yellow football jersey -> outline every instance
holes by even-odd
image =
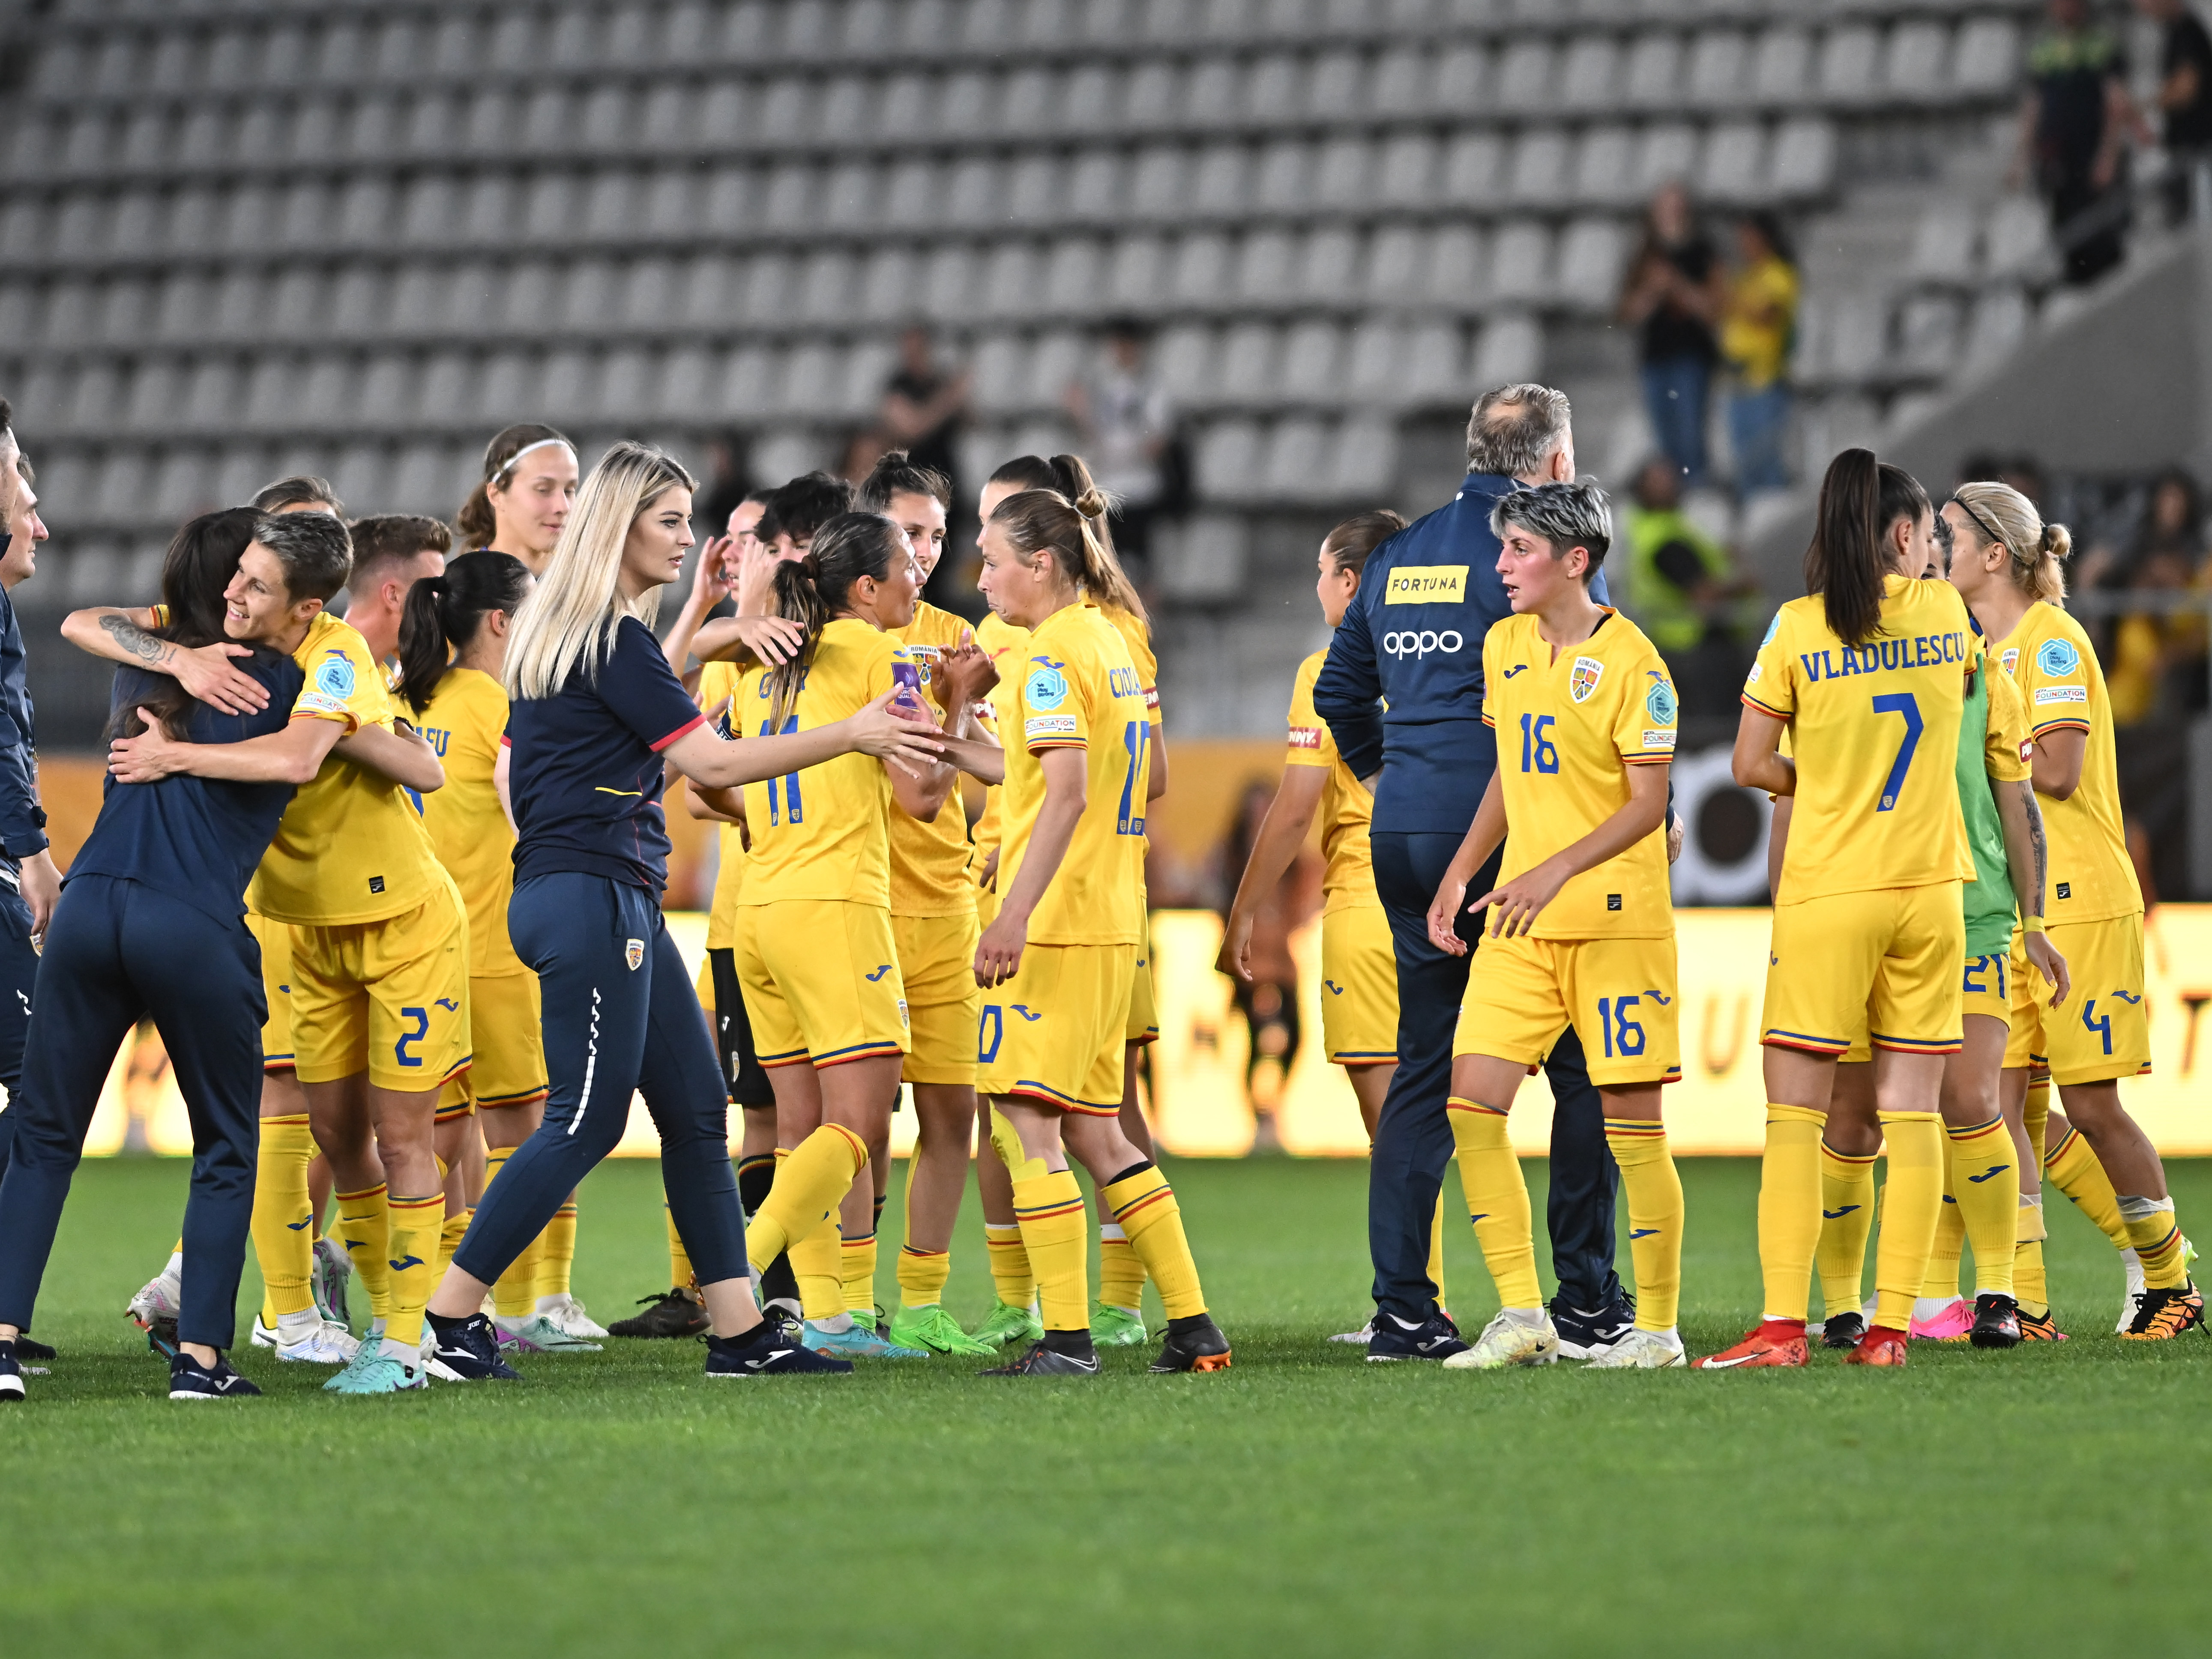
[[[1878,630],[1863,646],[1848,647],[1829,629],[1820,595],[1790,600],[1778,611],[1741,694],[1746,704],[1788,721],[1798,774],[1778,902],[1791,903],[1839,893],[1918,886],[1961,878],[1972,869],[1954,777],[1967,675],[1982,652],[1963,602],[1947,580],[1915,580],[1887,576]]]
[[[439,755],[447,779],[444,787],[422,799],[422,818],[434,849],[461,894],[470,923],[470,971],[472,977],[495,977],[528,971],[513,949],[507,923],[513,888],[514,836],[497,795],[493,776],[507,717],[508,698],[499,681],[477,670],[452,667],[442,676],[430,701],[416,719],[422,734]]]
[[[249,905],[266,918],[298,925],[329,926],[380,921],[421,907],[442,878],[419,810],[403,787],[333,755],[325,759],[316,778],[294,795],[248,891]],[[358,631],[326,611],[318,614],[294,656],[307,675],[292,717],[342,720],[349,732],[368,724],[390,724],[393,712],[380,669]]]
[[[964,802],[957,786],[933,821],[925,824],[894,806],[890,823],[891,910],[896,915],[915,917],[967,915],[975,909],[975,888],[967,873],[970,850]],[[914,622],[892,634],[918,667],[924,691],[941,708],[939,673],[942,659],[973,638],[967,623],[957,616],[927,604],[918,604]]]
[[[1006,623],[994,612],[987,615],[975,627],[975,640],[990,655],[1000,673],[999,682],[988,697],[993,711],[993,722],[1003,743],[1016,732],[1018,705],[1018,668],[1030,634],[1028,629]],[[972,830],[971,875],[978,872],[990,853],[1000,845],[1003,785],[987,789],[984,811]]]
[[[1991,649],[2022,694],[2033,737],[2067,729],[2087,732],[2087,746],[2078,787],[2067,799],[2039,799],[2049,838],[2047,916],[2053,924],[2096,921],[2142,911],[2141,890],[2125,846],[2118,782],[2113,721],[2105,677],[2086,633],[2069,613],[2040,600],[2029,608],[2011,634]]]
[[[1139,678],[1121,635],[1094,607],[1078,604],[1062,608],[1032,632],[1014,666],[1018,714],[1009,725],[1003,807],[1004,842],[998,890],[1002,898],[1013,889],[1045,792],[1041,753],[1057,747],[1086,750],[1086,803],[1062,862],[1028,924],[1028,941],[1045,945],[1134,944],[1140,939],[1146,763],[1150,729]]]
[[[716,879],[710,902],[705,949],[733,949],[735,942],[734,910],[742,888],[744,853],[738,827],[715,821],[718,855]],[[714,721],[720,734],[729,738],[735,731],[726,708],[718,714],[714,711],[726,700],[732,700],[741,676],[741,666],[734,662],[717,661],[703,665],[697,696],[700,707]]]
[[[1327,769],[1320,810],[1324,858],[1324,915],[1357,906],[1378,906],[1370,839],[1373,799],[1341,761],[1332,732],[1314,709],[1313,688],[1328,654],[1325,647],[1304,659],[1296,674],[1289,711],[1285,766]]]
[[[743,803],[752,844],[737,907],[755,907],[787,899],[835,900],[889,907],[889,818],[894,808],[890,780],[884,762],[856,751],[799,772],[743,787]],[[892,689],[894,662],[906,659],[899,641],[862,620],[848,617],[828,623],[781,732],[817,729],[844,719]],[[773,690],[768,669],[755,666],[744,672],[732,705],[731,725],[740,738],[769,735]]]
[[[1629,802],[1627,766],[1668,763],[1673,757],[1677,735],[1678,701],[1664,662],[1649,639],[1628,618],[1609,611],[1588,640],[1557,650],[1542,638],[1535,615],[1511,615],[1493,625],[1484,641],[1484,722],[1498,732],[1498,770],[1509,828],[1500,878],[1509,880],[1591,832]],[[1670,937],[1674,930],[1663,825],[1625,852],[1571,878],[1534,921],[1533,937],[1563,940]]]

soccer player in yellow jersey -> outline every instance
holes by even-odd
[[[1877,1107],[1889,1158],[1874,1322],[1846,1363],[1901,1365],[1941,1206],[1947,1154],[1939,1107],[1945,1060],[1961,1047],[1960,965],[1966,951],[1961,882],[1972,870],[1954,775],[1967,681],[1981,652],[1960,593],[1947,582],[1919,579],[1933,557],[1934,513],[1917,480],[1855,448],[1830,464],[1806,566],[1808,595],[1782,606],[1749,675],[1732,769],[1739,784],[1796,798],[1774,920],[1761,1030],[1768,1108],[1759,1223],[1765,1304],[1761,1324],[1730,1349],[1698,1362],[1703,1369],[1805,1364],[1808,1290],[1822,1218],[1820,1142],[1838,1061],[1863,1020],[1871,1040]],[[1776,753],[1787,731],[1794,756]]]
[[[1370,1141],[1396,1062],[1397,1006],[1395,965],[1387,919],[1376,890],[1369,840],[1373,798],[1341,761],[1330,731],[1313,708],[1312,689],[1328,654],[1325,647],[1304,659],[1293,681],[1284,775],[1251,850],[1228,915],[1218,968],[1249,981],[1252,921],[1262,897],[1280,881],[1319,816],[1325,861],[1322,948],[1323,1039],[1328,1060],[1344,1066]],[[1316,592],[1325,618],[1334,629],[1357,592],[1367,555],[1407,521],[1384,508],[1355,516],[1334,528],[1321,544]],[[1432,1229],[1431,1278],[1441,1286],[1441,1229]],[[1370,1333],[1363,1329],[1332,1340],[1365,1344]]]
[[[1428,933],[1441,951],[1467,952],[1455,928],[1462,907],[1494,913],[1474,961],[1455,1035],[1449,1109],[1467,1204],[1502,1307],[1475,1343],[1443,1361],[1449,1369],[1487,1369],[1555,1363],[1560,1344],[1536,1276],[1528,1192],[1506,1128],[1518,1085],[1571,1025],[1583,1034],[1591,1079],[1602,1097],[1606,1137],[1626,1187],[1637,1292],[1636,1327],[1590,1363],[1595,1368],[1664,1369],[1686,1363],[1676,1323],[1684,1201],[1661,1118],[1662,1085],[1680,1079],[1676,966],[1666,839],[1668,775],[1677,737],[1677,696],[1657,648],[1628,619],[1591,599],[1588,586],[1613,540],[1609,507],[1594,483],[1553,483],[1504,495],[1492,513],[1501,576],[1514,614],[1493,625],[1483,642],[1484,723],[1499,732],[1499,764],[1429,910]],[[1498,887],[1468,902],[1467,885],[1504,842]]]
[[[2111,708],[2103,674],[2085,631],[2063,609],[2063,561],[2071,543],[2064,526],[2043,524],[2033,504],[2005,484],[1963,484],[1946,510],[1956,539],[1952,568],[2000,667],[2015,681],[2027,706],[2034,744],[2033,779],[2050,839],[2050,937],[2070,967],[2077,994],[2062,1008],[2045,1007],[2015,981],[2013,1012],[2020,1060],[2045,1055],[2065,1109],[2059,1140],[2047,1150],[2046,1174],[2124,1249],[2133,1249],[2145,1285],[2121,1333],[2133,1340],[2165,1340],[2203,1322],[2203,1301],[2187,1273],[2189,1254],[2156,1150],[2120,1103],[2119,1080],[2150,1069],[2143,974],[2142,900],[2123,835]]]
[[[1024,491],[997,506],[984,530],[982,592],[995,612],[1030,631],[1017,672],[1020,687],[1006,750],[999,910],[977,945],[975,972],[986,994],[978,1039],[979,1089],[993,1100],[994,1143],[1009,1167],[1023,1243],[1041,1288],[1043,1338],[1004,1370],[1010,1375],[1096,1375],[1100,1366],[1091,1334],[1082,1196],[1066,1164],[1069,1151],[1082,1160],[1159,1291],[1170,1322],[1154,1371],[1225,1369],[1231,1351],[1206,1310],[1171,1188],[1120,1127],[1125,1036],[1141,921],[1137,907],[1150,723],[1139,675],[1120,633],[1084,595],[1111,580],[1094,527],[1107,503],[1094,489],[1073,503],[1055,492]]]
[[[916,1109],[917,1133],[905,1194],[905,1235],[896,1267],[901,1304],[888,1332],[894,1344],[954,1355],[988,1357],[993,1348],[969,1336],[943,1305],[953,1230],[971,1160],[976,1112],[975,1039],[982,1002],[971,969],[979,928],[964,805],[957,789],[927,823],[899,809],[890,818],[890,911],[909,1016],[910,1042],[902,1071]],[[971,708],[995,674],[963,619],[918,599],[911,623],[892,631],[911,659],[943,730],[971,741],[992,742]],[[920,580],[926,585],[942,557],[951,486],[943,476],[894,450],[881,459],[856,494],[857,507],[890,518],[908,538]],[[865,1240],[845,1238],[848,1312],[872,1322],[876,1250],[872,1231]],[[876,1209],[880,1213],[884,1166],[877,1164]]]
[[[853,755],[744,788],[743,813],[751,839],[734,933],[737,964],[760,1056],[775,1087],[781,1146],[792,1148],[747,1238],[753,1263],[763,1267],[787,1249],[799,1285],[808,1346],[843,1357],[921,1358],[927,1351],[894,1345],[848,1312],[839,1240],[872,1236],[873,1188],[858,1180],[884,1138],[908,1036],[908,1012],[890,915],[889,821],[894,805],[919,820],[933,820],[951,792],[955,767],[942,761],[920,775]],[[920,675],[892,631],[911,623],[920,580],[904,532],[872,513],[836,516],[817,530],[807,556],[776,566],[773,589],[778,615],[801,629],[799,654],[778,668],[751,668],[739,679],[730,718],[740,738],[816,729],[843,719],[902,683],[920,704]]]

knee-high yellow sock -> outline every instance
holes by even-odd
[[[2021,1312],[2038,1320],[2047,1316],[2050,1311],[2043,1243],[2045,1234],[2041,1195],[2022,1195],[2016,1213],[2016,1241],[2014,1261],[2014,1292]]]
[[[842,1240],[836,1218],[827,1215],[788,1245],[787,1255],[799,1290],[803,1317],[817,1322],[834,1319],[846,1310],[842,1257]]]
[[[2146,1197],[2124,1196],[2118,1200],[2132,1245],[2141,1261],[2148,1289],[2179,1289],[2187,1282],[2186,1255],[2183,1237],[2176,1222],[2172,1199],[2154,1200]]]
[[[382,1184],[355,1193],[337,1192],[339,1242],[347,1251],[370,1303],[371,1318],[388,1319],[391,1312],[391,1278],[387,1186]]]
[[[2059,1188],[2107,1237],[2118,1250],[2134,1247],[2130,1231],[2121,1214],[2118,1198],[2109,1178],[2085,1137],[2069,1123],[2065,1133],[2045,1157],[2045,1182]]]
[[[444,1217],[440,1236],[438,1255],[433,1279],[434,1285],[441,1279],[466,1231],[473,1215],[473,1207],[469,1207],[449,1212]]]
[[[841,1238],[840,1267],[844,1309],[848,1312],[873,1316],[875,1306],[875,1284],[878,1262],[877,1237],[872,1231],[861,1238]]]
[[[902,1308],[919,1309],[939,1305],[950,1274],[949,1252],[919,1250],[910,1244],[902,1248],[896,1269]]]
[[[519,1254],[492,1286],[495,1315],[507,1319],[526,1319],[533,1312],[538,1267],[544,1237],[542,1233]],[[516,1148],[506,1147],[487,1150],[484,1194],[489,1193]]]
[[[1877,1305],[1875,1324],[1901,1334],[1909,1330],[1915,1302],[1922,1287],[1942,1203],[1945,1151],[1940,1115],[1933,1112],[1880,1112],[1887,1158],[1887,1176],[1875,1265]]]
[[[2002,1115],[1980,1126],[1948,1129],[1951,1188],[1974,1258],[1976,1294],[2015,1295],[2014,1261],[2016,1252],[2021,1176],[2015,1145]]]
[[[1025,1310],[1035,1301],[1038,1291],[1036,1279],[1019,1224],[1002,1225],[986,1222],[984,1228],[988,1261],[1000,1302],[1006,1305]]]
[[[1475,1236],[1503,1307],[1528,1310],[1540,1306],[1543,1299],[1534,1263],[1529,1200],[1523,1176],[1510,1143],[1507,1114],[1455,1096],[1447,1101],[1462,1182]]]
[[[315,1147],[306,1114],[261,1120],[250,1231],[264,1285],[263,1319],[272,1330],[280,1316],[304,1312],[314,1306],[311,1283],[313,1262],[307,1170]]]
[[[534,1296],[539,1299],[567,1294],[570,1289],[578,1218],[577,1206],[573,1198],[558,1209],[544,1231],[542,1255],[538,1262]]]
[[[425,1307],[434,1285],[434,1263],[444,1218],[445,1199],[442,1191],[419,1197],[391,1197],[387,1203],[391,1278],[391,1306],[385,1333],[386,1339],[404,1345],[420,1343]]]
[[[1838,1153],[1823,1140],[1820,1144],[1821,1227],[1815,1255],[1826,1318],[1859,1311],[1863,1303],[1863,1271],[1866,1244],[1871,1231],[1875,1206],[1875,1167],[1879,1153],[1859,1157]]]
[[[845,1126],[824,1123],[807,1136],[780,1164],[770,1192],[747,1232],[748,1254],[754,1267],[763,1268],[830,1217],[860,1173],[869,1166],[866,1148],[860,1136]],[[802,1271],[795,1254],[792,1263],[795,1274]],[[833,1280],[839,1277],[833,1265],[829,1273]],[[830,1237],[835,1241],[835,1221]]]
[[[1138,1312],[1140,1309],[1146,1274],[1143,1263],[1120,1224],[1102,1219],[1099,1230],[1099,1301],[1106,1305]]]
[[[1181,1218],[1179,1204],[1167,1180],[1157,1167],[1148,1163],[1099,1189],[1099,1200],[1127,1237],[1128,1245],[1158,1288],[1167,1318],[1174,1320],[1205,1314],[1207,1306]]]
[[[1917,1296],[1920,1300],[1949,1302],[1959,1299],[1961,1258],[1966,1236],[1962,1212],[1948,1187],[1948,1176]]]
[[[2039,1077],[2031,1076],[2023,1106],[2023,1127],[2035,1156],[2039,1171],[2045,1166],[2051,1085],[2048,1074]]]
[[[696,1290],[696,1279],[687,1251],[671,1212],[664,1202],[664,1214],[670,1259],[672,1287],[679,1290]]]
[[[1656,1121],[1607,1118],[1604,1121],[1605,1138],[1621,1173],[1631,1224],[1631,1251],[1636,1282],[1637,1328],[1655,1332],[1671,1331],[1676,1323],[1685,1208],[1681,1186],[1663,1125]]]
[[[1062,1170],[1026,1175],[1017,1172],[1014,1181],[1014,1202],[1024,1241],[1036,1272],[1042,1324],[1047,1330],[1088,1331],[1090,1316],[1086,1226],[1081,1191],[1072,1172]],[[1029,1160],[1026,1167],[1034,1167],[1039,1160]]]
[[[1768,1103],[1757,1221],[1763,1284],[1763,1319],[1803,1323],[1809,1298],[1810,1279],[1820,1233],[1821,1139],[1826,1115],[1817,1110]]]
[[[1431,1221],[1431,1241],[1427,1267],[1428,1274],[1434,1287],[1437,1304],[1441,1309],[1446,1305],[1443,1243],[1444,1205],[1441,1189]]]

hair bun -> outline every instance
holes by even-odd
[[[1086,520],[1099,520],[1104,518],[1108,510],[1108,502],[1103,494],[1096,486],[1084,489],[1073,503],[1075,510]]]

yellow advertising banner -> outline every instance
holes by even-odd
[[[1677,914],[1684,1080],[1667,1090],[1666,1113],[1672,1147],[1680,1155],[1753,1155],[1760,1149],[1765,1103],[1757,1037],[1771,915],[1765,909],[1698,909]],[[1256,1123],[1246,1081],[1249,1042],[1228,980],[1214,969],[1221,924],[1210,911],[1158,911],[1152,916],[1152,954],[1162,1032],[1151,1059],[1156,1133],[1164,1147],[1183,1157],[1237,1157],[1251,1150]],[[2124,1102],[2164,1153],[2212,1156],[2212,1030],[2199,1030],[2212,994],[2212,905],[2161,905],[2147,926],[2147,976],[2154,1073],[2123,1085]],[[1344,1073],[1322,1058],[1318,918],[1291,940],[1299,970],[1303,1043],[1277,1094],[1277,1133],[1285,1151],[1309,1156],[1364,1156],[1366,1139]],[[188,1155],[191,1140],[184,1106],[158,1040],[149,1032],[118,1053],[88,1141],[88,1156],[132,1150]],[[1516,1146],[1540,1156],[1547,1146],[1552,1100],[1540,1074],[1525,1084],[1511,1118]],[[695,976],[703,960],[704,917],[672,912],[667,923]],[[618,1155],[654,1156],[659,1143],[641,1100],[635,1101]],[[893,1152],[903,1157],[913,1144],[913,1114],[902,1111],[894,1121]]]

